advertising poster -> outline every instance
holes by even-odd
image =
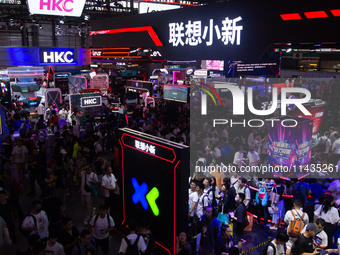
[[[268,148],[267,163],[271,165],[280,166],[284,166],[288,167],[293,166],[299,167],[300,165],[304,166],[310,162],[311,153],[312,135],[312,129],[313,125],[312,120],[292,117],[292,118],[299,122],[298,123],[297,127],[293,129],[290,127],[283,127],[279,121],[275,121],[274,127],[270,126],[268,132]]]
[[[97,88],[101,90],[103,92],[107,91],[107,90],[109,86],[109,78],[108,74],[97,74],[92,79],[91,77],[90,86],[93,90],[93,88]]]
[[[87,88],[87,81],[85,77],[81,76],[69,76],[68,79],[69,90],[69,94],[73,94],[80,93],[82,90]]]

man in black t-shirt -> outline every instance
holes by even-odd
[[[58,231],[60,231],[62,225],[61,222],[61,217],[63,213],[62,205],[63,205],[62,201],[57,197],[52,197],[50,188],[45,188],[43,191],[44,195],[45,193],[46,198],[42,203],[42,208],[46,213],[48,217],[49,221],[49,230],[54,229]]]
[[[64,217],[62,221],[63,228],[61,232],[57,241],[62,245],[63,245],[64,249],[66,255],[71,255],[72,253],[72,249],[73,249],[75,245],[77,245],[80,239],[78,238],[79,236],[79,232],[72,222],[72,219],[68,217]]]
[[[6,198],[6,192],[3,190],[1,190],[0,193],[0,215],[6,223],[6,224],[8,228],[10,237],[11,237],[12,243],[13,244],[17,244],[17,241],[15,233],[15,228],[13,214],[14,216],[13,204],[7,199]]]
[[[313,223],[309,223],[306,228],[306,230],[303,234],[299,236],[293,247],[292,252],[293,255],[311,254],[312,255],[321,253],[319,248],[315,249],[314,250],[313,242],[313,238],[319,230],[315,224]]]
[[[146,255],[150,255],[154,253],[155,247],[155,239],[153,235],[153,234],[148,231],[149,225],[149,220],[147,219],[142,219],[140,223],[140,226],[139,233],[143,238],[147,247],[147,248],[144,254]]]
[[[234,215],[231,217],[233,221],[234,233],[234,237],[236,240],[239,250],[241,250],[242,246],[241,234],[242,235],[243,235],[243,231],[245,227],[244,223],[246,219],[247,211],[246,213],[246,208],[243,201],[245,200],[245,195],[242,193],[238,193],[235,198],[235,200],[237,203],[236,209]]]

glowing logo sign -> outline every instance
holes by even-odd
[[[140,150],[150,153],[155,155],[156,150],[154,145],[150,145],[144,142],[143,142],[136,140],[135,143],[135,147]]]
[[[85,97],[81,98],[81,108],[89,107],[102,106],[102,97],[100,96],[95,96],[91,97]]]
[[[76,0],[78,1],[72,0],[28,0],[29,13],[34,14],[52,15],[65,16],[72,16],[77,17],[81,16],[85,4],[85,0]]]
[[[205,40],[206,46],[213,46],[214,31],[216,34],[217,39],[222,41],[226,45],[230,44],[234,45],[236,38],[236,45],[240,45],[241,39],[241,31],[243,30],[243,26],[237,25],[236,23],[242,20],[242,17],[238,17],[230,20],[227,16],[222,22],[221,30],[217,24],[215,24],[213,19],[210,19],[209,26],[202,26],[202,21],[193,21],[189,20],[184,26],[184,22],[176,23],[169,23],[169,43],[172,43],[172,46],[176,47],[180,45],[183,46],[187,45],[192,46],[196,46],[200,44]]]
[[[140,186],[137,181],[136,178],[132,178],[132,184],[135,190],[135,192],[132,197],[132,201],[136,204],[140,202],[145,210],[148,210],[149,205],[151,209],[155,216],[159,216],[159,209],[156,203],[156,200],[159,196],[159,191],[156,187],[152,188],[150,192],[148,192],[148,187],[146,183],[142,183]]]
[[[63,49],[43,48],[41,49],[40,50],[40,56],[41,64],[54,64],[52,63],[59,64],[75,64],[74,59],[74,49]]]

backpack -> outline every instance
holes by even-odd
[[[328,139],[329,138],[324,139],[323,140],[321,136],[320,140],[320,144],[319,142],[318,149],[319,147],[322,153],[325,152]]]
[[[205,194],[205,196],[204,194],[201,200],[199,199],[198,203],[199,201],[203,206],[203,211],[205,211],[206,207],[210,206],[211,205],[211,201],[209,199],[208,195]],[[206,196],[208,199],[208,205],[205,206],[204,204],[204,200]]]
[[[249,184],[246,184],[245,187],[246,187],[244,191],[245,192],[244,194],[246,195],[246,188],[249,189],[250,193],[250,204],[256,206],[256,194],[255,190],[254,190],[251,188],[250,188]]]
[[[22,229],[22,227],[21,227],[25,219],[29,216],[31,216],[32,217],[34,222],[34,226],[37,226],[37,221],[34,215],[30,214],[25,217],[24,218],[22,222],[20,223],[19,230],[24,237],[26,238],[30,235],[32,231],[27,231]]]
[[[209,189],[208,193],[207,194],[209,200],[209,194],[211,192],[212,192],[213,198],[210,202],[210,199],[209,202],[211,206],[212,204],[213,210],[214,217],[217,217],[218,213],[218,206],[219,206],[215,197],[215,192],[211,189],[213,188]]]
[[[265,247],[262,253],[260,254],[263,255],[267,255],[268,250],[269,246],[273,248],[274,252],[274,254],[272,255],[276,255],[276,249],[275,245],[271,242],[269,242]]]
[[[124,236],[124,238],[128,246],[125,255],[139,255],[138,245],[137,244],[141,236],[139,235],[138,235],[134,243],[132,245],[126,236]]]
[[[108,214],[106,214],[107,218],[106,216],[108,224],[108,228],[111,228],[110,223],[110,219]],[[98,214],[95,216],[94,223],[93,227],[95,227],[97,221],[99,216],[99,214]]]
[[[298,237],[301,233],[304,227],[303,219],[305,214],[305,212],[303,212],[302,217],[298,214],[300,218],[301,219],[296,219],[295,215],[294,214],[292,209],[291,212],[294,218],[294,220],[290,222],[288,229],[288,235],[292,237]]]
[[[302,183],[300,183],[296,189],[296,185],[291,186],[293,187],[293,199],[296,200],[300,200],[303,205],[304,205],[305,199],[304,201],[303,195],[301,191],[301,189]]]
[[[17,182],[15,178],[12,182],[12,180],[7,180],[9,179],[5,180],[5,181],[10,182],[13,184],[13,188],[12,193],[13,196],[18,196],[22,194],[22,188],[18,182]]]

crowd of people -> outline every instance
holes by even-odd
[[[235,116],[229,107],[216,107],[213,102],[208,101],[207,114],[202,116],[200,111],[191,112],[190,148],[191,156],[191,173],[189,195],[189,210],[190,224],[189,239],[200,236],[201,240],[200,244],[210,255],[212,251],[218,251],[218,239],[226,230],[233,233],[232,237],[226,238],[227,247],[223,252],[229,247],[236,247],[242,252],[242,243],[241,238],[248,234],[243,230],[249,228],[253,221],[267,231],[277,232],[277,238],[271,242],[275,246],[267,245],[265,254],[320,254],[320,248],[330,253],[333,244],[337,245],[338,234],[337,227],[339,220],[338,202],[340,191],[339,179],[334,170],[321,174],[304,176],[300,175],[286,176],[261,175],[254,171],[249,171],[241,173],[240,169],[245,166],[254,170],[254,166],[267,165],[268,129],[269,123],[265,123],[263,127],[255,128],[242,124],[244,119],[263,119],[262,115],[256,117],[247,110],[244,116]],[[339,101],[335,100],[340,94],[338,83],[334,78],[328,82],[307,80],[300,78],[287,79],[285,83],[294,83],[293,87],[303,87],[311,90],[313,99],[320,99],[329,102],[329,117],[323,128],[323,133],[319,135],[313,146],[310,164],[324,164],[331,165],[335,168],[339,165],[340,155],[340,138],[338,117]],[[256,99],[259,103],[258,110],[263,102],[268,102],[268,97],[259,94],[259,90],[255,88],[253,97],[255,109]],[[231,119],[239,124],[232,126],[228,123],[212,126],[213,119]],[[193,103],[192,109],[197,109],[201,102],[198,96]],[[212,209],[214,221],[207,221],[206,216]],[[280,116],[279,109],[265,119]],[[302,223],[296,233],[292,230],[298,221]],[[236,171],[222,170],[232,166]],[[208,239],[203,239],[210,235]]]
[[[76,114],[70,113],[67,106],[63,105],[58,109],[54,106],[48,106],[46,110],[43,104],[39,104],[36,109],[36,117],[29,112],[24,104],[20,109],[16,103],[17,99],[13,99],[12,105],[5,105],[6,126],[11,130],[3,138],[1,149],[0,194],[0,220],[3,232],[8,234],[0,237],[0,254],[5,254],[3,248],[5,242],[13,244],[20,254],[34,255],[41,254],[80,254],[84,255],[103,254],[109,254],[109,233],[115,231],[115,216],[121,205],[120,182],[120,153],[116,135],[117,129],[126,126],[125,119],[109,110],[111,106],[103,104],[100,118],[94,119],[87,115],[82,122]],[[156,107],[142,105],[128,106],[133,113],[129,119],[129,128],[184,144],[189,144],[189,109],[183,105],[179,106],[173,103],[159,102]],[[154,253],[155,243],[154,238],[148,228],[149,224],[147,218],[137,222],[132,219],[128,224],[131,234],[122,239],[119,252],[125,254],[137,254],[127,250],[136,242],[139,252],[150,254]],[[71,196],[79,196],[84,209],[82,215],[76,215],[66,207]],[[29,246],[27,251],[20,253],[17,245],[17,237],[20,234],[27,238]],[[32,212],[25,211],[21,202],[27,196],[40,199],[32,202]],[[82,217],[84,228],[79,230],[71,223],[74,217]],[[26,195],[22,191],[23,182],[29,182],[31,191]],[[186,243],[182,233],[179,239],[179,252]],[[19,219],[20,231],[15,228],[13,214]],[[48,138],[53,135],[53,144],[48,145]],[[78,194],[70,192],[75,188],[79,190]],[[66,125],[60,125],[60,120],[65,120]],[[94,208],[94,204],[101,204],[98,208]]]
[[[190,146],[189,217],[189,232],[179,233],[176,245],[176,254],[190,255],[198,251],[202,254],[239,254],[242,250],[242,237],[246,228],[252,227],[254,214],[256,224],[277,232],[276,238],[266,245],[264,254],[289,254],[318,253],[320,248],[333,252],[332,245],[337,238],[336,228],[339,218],[336,202],[340,193],[340,180],[328,174],[322,178],[261,178],[252,172],[241,176],[239,172],[229,173],[210,170],[231,165],[239,169],[242,165],[251,167],[266,163],[268,141],[267,124],[262,128],[222,125],[211,128],[209,118],[220,117],[221,113],[209,104],[208,117],[195,110],[200,101],[193,101],[191,107],[194,111],[190,112],[188,105],[160,101],[155,107],[143,105],[130,106],[132,113],[128,124],[116,113],[110,112],[110,105],[103,104],[100,118],[96,120],[87,115],[84,120],[64,104],[57,110],[55,105],[46,106],[40,103],[36,109],[36,119],[25,106],[19,107],[18,98],[13,98],[11,105],[5,105],[6,125],[11,132],[3,137],[0,179],[0,221],[3,233],[0,238],[0,255],[5,243],[16,243],[17,230],[14,226],[12,214],[16,214],[19,218],[21,234],[28,239],[29,248],[25,254],[96,254],[99,248],[104,255],[109,253],[109,233],[115,231],[114,207],[120,195],[120,153],[116,135],[117,128],[126,127]],[[317,141],[310,163],[327,163],[338,164],[340,157],[340,119],[330,118],[327,123],[327,129]],[[133,220],[129,223],[130,235],[121,240],[120,253],[126,253],[131,244],[137,244],[139,252],[154,253],[154,239],[148,228],[148,220],[139,222]],[[329,101],[331,116],[338,116],[339,102],[334,99],[340,92],[333,79],[327,85],[300,79],[294,80],[295,85],[315,90],[314,97]],[[79,197],[84,208],[83,215],[73,215],[66,207],[72,186],[79,188]],[[30,185],[29,196],[41,198],[32,202],[32,210],[28,216],[23,210],[19,197],[23,197],[21,183],[27,180]],[[72,222],[72,217],[83,217],[84,230],[78,231]],[[54,133],[53,142],[50,148],[46,146],[45,137]],[[94,200],[101,200],[98,215],[93,211]],[[241,120],[224,108],[223,116]],[[255,89],[255,97],[260,102],[265,101]],[[209,169],[199,173],[196,169]],[[271,117],[280,115],[276,111]],[[13,168],[19,177],[15,178]],[[36,181],[39,187],[39,194],[36,188]],[[247,111],[246,117],[252,117]]]

